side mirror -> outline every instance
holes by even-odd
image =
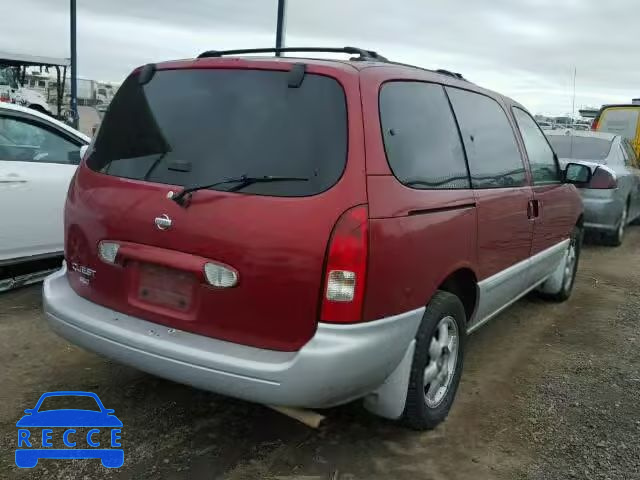
[[[27,414],[31,414],[34,413],[34,409],[26,409],[23,411]]]
[[[590,183],[592,177],[592,173],[591,169],[587,166],[582,164],[574,163],[568,163],[564,171],[563,179],[564,183],[568,183],[573,184],[577,186],[584,186]]]
[[[115,410],[113,409],[105,409],[104,412],[105,413],[110,415],[111,414],[115,413]]]

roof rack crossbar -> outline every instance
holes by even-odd
[[[364,60],[387,61],[386,59],[374,51],[347,46],[339,48],[329,47],[294,47],[272,48],[242,49],[218,51],[216,50],[210,50],[202,53],[196,58],[217,58],[225,56],[229,56],[264,53],[345,53],[354,55],[358,55],[357,60]]]

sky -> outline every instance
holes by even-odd
[[[638,6],[636,0],[287,0],[286,45],[291,46],[355,46],[376,51],[390,59],[429,68],[443,68],[461,73],[470,81],[512,97],[536,113],[563,115],[572,111],[574,68],[576,72],[576,108],[612,103],[625,103],[640,95],[640,35],[637,28]],[[78,0],[78,69],[80,77],[119,82],[135,67],[149,62],[192,57],[205,50],[270,46],[274,44],[277,0]],[[0,32],[2,50],[18,53],[64,57],[69,57],[69,0],[21,0],[11,3],[12,22],[5,21]]]

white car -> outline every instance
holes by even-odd
[[[15,266],[62,255],[63,249],[63,209],[70,180],[74,174],[81,157],[80,150],[90,142],[90,138],[78,131],[46,115],[25,107],[0,102],[0,217],[2,224],[0,231],[0,292],[18,284],[29,283],[26,279],[18,280]]]
[[[0,68],[0,101],[5,102],[10,102],[19,105],[28,107],[42,113],[52,114],[52,110],[45,97],[42,93],[32,88],[21,86],[17,79],[17,75],[13,67]]]

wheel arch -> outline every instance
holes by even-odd
[[[464,306],[467,322],[469,322],[476,310],[479,296],[477,276],[473,270],[467,267],[461,267],[450,273],[438,286],[438,290],[446,291],[457,296]]]

